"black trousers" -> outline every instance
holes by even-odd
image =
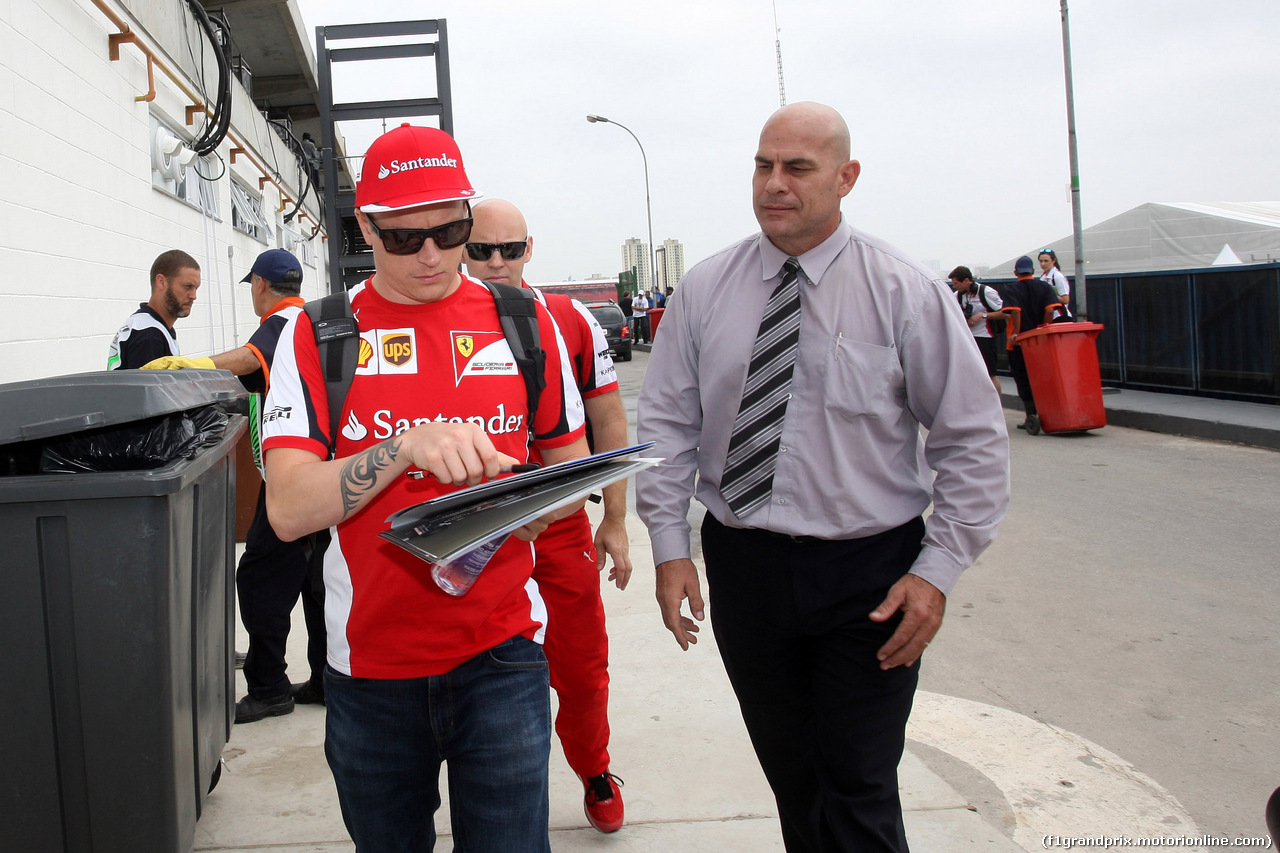
[[[1036,410],[1030,382],[1021,346],[1015,346],[1007,352],[1010,371],[1015,381],[1018,396],[1024,405],[1025,411],[1029,414],[1035,414]]]
[[[639,316],[633,316],[632,322],[633,335],[632,336],[633,342],[638,342],[649,343],[650,339],[650,322],[647,314]]]
[[[243,670],[250,695],[258,699],[272,698],[289,692],[290,686],[285,656],[293,609],[301,594],[308,637],[308,660],[311,681],[322,687],[326,657],[326,633],[323,610],[323,586],[318,583],[318,569],[328,537],[326,532],[318,547],[313,536],[286,543],[277,537],[268,520],[265,505],[265,487],[264,483],[260,489],[253,520],[246,536],[246,548],[237,568],[236,581],[241,619],[249,636],[249,645]]]
[[[890,586],[907,572],[920,550],[924,527],[920,518],[876,536],[844,541],[797,541],[761,531],[730,529],[706,514],[702,529],[712,627],[754,748],[777,801],[787,853],[907,853],[896,771],[905,745],[905,729],[917,685],[919,665],[882,671],[875,654],[896,628],[900,616],[882,624],[869,621],[868,614],[881,603]]]

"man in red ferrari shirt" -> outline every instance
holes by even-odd
[[[470,235],[472,189],[455,141],[441,130],[404,125],[377,138],[366,154],[355,200],[357,223],[374,252],[375,274],[348,293],[361,339],[358,365],[334,435],[330,435],[326,387],[313,330],[305,313],[288,327],[279,344],[264,419],[268,517],[283,540],[330,526],[332,539],[324,564],[328,640],[326,750],[346,824],[359,852],[432,849],[440,764],[447,761],[454,846],[478,853],[548,853],[547,783],[550,730],[547,664],[540,643],[547,612],[532,580],[532,539],[551,523],[582,508],[580,502],[529,524],[503,543],[465,596],[449,596],[432,581],[430,565],[378,537],[392,512],[498,475],[500,466],[526,462],[533,451],[550,464],[586,455],[581,400],[560,357],[562,343],[546,309],[536,309],[547,382],[534,413],[487,287],[459,273],[464,244]],[[428,474],[417,480],[404,475],[412,468]]]
[[[609,577],[623,590],[631,574],[626,527],[626,480],[604,488],[604,517],[593,539],[585,509],[558,522],[541,535],[536,542],[537,561],[533,576],[547,605],[550,622],[544,646],[550,668],[550,680],[560,700],[555,725],[568,763],[585,785],[584,809],[589,822],[603,833],[618,831],[625,817],[618,779],[609,772],[608,675],[608,644],[599,575],[608,554],[614,561]],[[557,322],[586,412],[591,450],[598,452],[627,447],[627,422],[608,345],[599,324],[581,304],[561,294],[535,292]],[[519,208],[504,199],[487,199],[473,206],[474,222],[465,260],[468,273],[478,279],[524,287],[523,268],[532,257],[533,241]]]

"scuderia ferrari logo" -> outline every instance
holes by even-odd
[[[454,345],[455,383],[460,384],[463,378],[470,376],[510,376],[519,375],[519,370],[511,350],[502,332],[452,331],[451,335]]]

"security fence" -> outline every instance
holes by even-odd
[[[1089,320],[1107,326],[1097,340],[1102,381],[1109,385],[1276,403],[1280,398],[1280,263],[1175,271],[1143,272],[1090,276],[1087,281]],[[1000,288],[1010,280],[983,282]]]

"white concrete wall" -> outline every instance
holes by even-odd
[[[217,180],[220,222],[152,186],[150,145],[152,111],[177,128],[195,131],[184,123],[187,98],[156,69],[157,97],[151,104],[134,100],[148,89],[146,59],[134,46],[123,45],[119,62],[108,59],[108,35],[117,29],[89,0],[0,0],[0,382],[103,369],[110,340],[127,315],[149,298],[148,270],[157,254],[180,247],[201,261],[203,282],[193,313],[176,324],[183,355],[212,354],[245,342],[256,326],[247,286],[239,283],[259,251],[282,245],[280,195],[271,183],[263,191],[263,209],[276,217],[276,235],[268,245],[231,228],[230,175]],[[292,155],[270,129],[237,81],[234,86],[233,134],[271,168],[280,163],[280,180],[297,196]],[[326,250],[320,234],[312,242],[316,266],[304,266],[304,297],[313,298],[327,290]],[[190,13],[183,0],[147,0],[148,17],[161,13],[170,34],[184,30],[173,22]],[[229,164],[230,139],[219,150],[228,168],[256,189],[263,174],[244,156]],[[310,234],[321,212],[309,199],[311,218],[293,226]],[[159,42],[165,53],[181,56],[186,45]],[[211,64],[204,74],[210,88],[216,86],[216,70]],[[191,62],[165,59],[174,70]],[[130,14],[119,4],[114,9],[128,20]],[[201,32],[193,18],[186,31]],[[196,92],[197,81],[185,81]]]

